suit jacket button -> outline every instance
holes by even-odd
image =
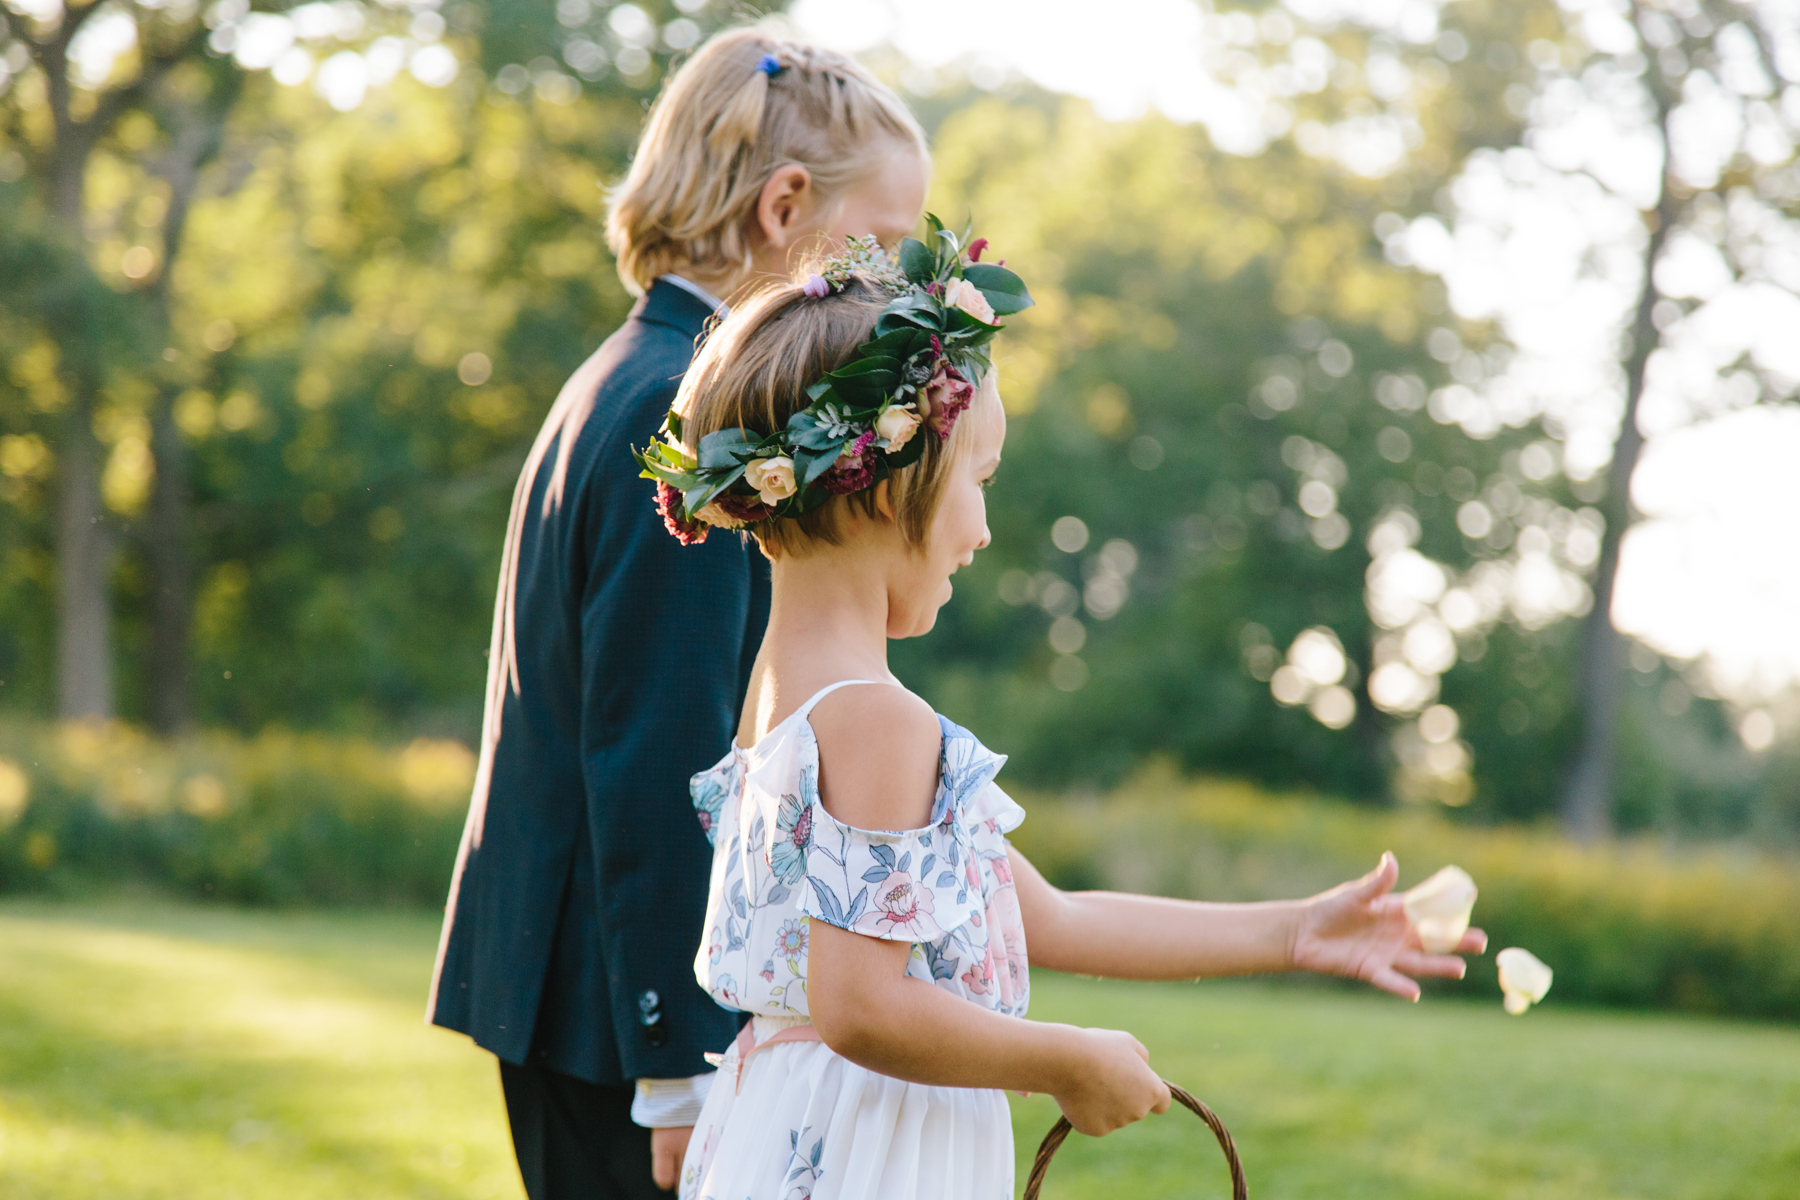
[[[662,1017],[659,994],[654,990],[645,990],[638,999],[639,1017],[646,1043],[653,1048],[659,1048],[667,1043],[667,1030],[662,1024]]]

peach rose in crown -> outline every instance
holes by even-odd
[[[912,409],[895,405],[883,411],[874,424],[875,434],[886,440],[888,452],[900,450],[911,438],[921,423],[920,415]]]
[[[785,455],[777,455],[769,458],[754,460],[747,464],[744,477],[759,493],[763,503],[772,507],[794,494],[796,487],[793,460]]]
[[[949,282],[945,289],[943,298],[946,305],[957,308],[985,324],[994,325],[997,319],[993,309],[980,290],[966,280],[957,279]]]

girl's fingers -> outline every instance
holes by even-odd
[[[1166,1084],[1159,1081],[1160,1099],[1151,1109],[1152,1113],[1161,1114],[1166,1113],[1172,1105],[1172,1094]]]
[[[1479,928],[1470,928],[1465,933],[1457,948],[1457,953],[1481,954],[1486,951],[1488,939],[1485,931]]]
[[[1406,1000],[1416,1002],[1420,995],[1419,985],[1391,967],[1383,967],[1376,970],[1369,978],[1369,982],[1374,986]]]
[[[1427,977],[1457,979],[1463,978],[1466,972],[1466,965],[1463,959],[1454,955],[1427,954],[1417,950],[1403,950],[1395,956],[1392,966],[1398,971],[1414,977]]]
[[[1391,891],[1398,879],[1398,870],[1397,861],[1391,852],[1384,852],[1376,868],[1367,875],[1357,884],[1356,891],[1363,897],[1369,899],[1380,897]]]

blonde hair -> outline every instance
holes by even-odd
[[[892,294],[872,280],[856,274],[840,292],[809,298],[798,281],[767,288],[739,307],[706,339],[683,380],[674,407],[682,416],[683,440],[690,454],[706,434],[739,426],[761,435],[786,426],[790,416],[809,405],[806,388],[846,362],[869,335]],[[922,456],[888,476],[889,498],[898,530],[907,546],[922,549],[954,468],[966,453],[969,436],[957,432],[970,423],[968,412],[943,441],[926,425],[912,435],[925,440]],[[854,509],[872,517],[876,512],[874,486],[837,497],[799,516],[766,520],[750,528],[768,557],[804,553],[820,544],[842,545],[844,517]]]
[[[750,222],[764,186],[780,167],[794,163],[806,169],[825,203],[870,174],[897,141],[926,154],[925,134],[901,99],[853,59],[834,52],[771,36],[755,28],[738,28],[712,37],[670,78],[655,104],[627,177],[610,193],[607,235],[622,282],[635,294],[647,289],[656,277],[687,265],[708,274],[738,269],[748,260]],[[759,67],[770,56],[782,68],[772,76]]]

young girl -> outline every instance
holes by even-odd
[[[1025,814],[993,781],[1004,760],[904,688],[887,669],[886,641],[929,632],[957,571],[988,543],[983,492],[1000,462],[1007,423],[985,347],[1003,316],[1031,303],[1017,275],[982,261],[986,241],[962,242],[933,226],[931,244],[905,243],[897,269],[867,243],[802,282],[768,292],[733,315],[705,346],[680,390],[667,441],[642,455],[672,533],[695,542],[713,526],[749,529],[773,564],[773,606],[732,751],[692,783],[695,804],[715,848],[706,936],[695,962],[699,982],[723,1005],[753,1017],[727,1053],[684,1159],[681,1200],[1011,1200],[1013,1155],[1005,1089],[1052,1094],[1077,1130],[1098,1136],[1168,1106],[1171,1096],[1130,1033],[1027,1021],[1028,959],[1061,972],[1160,980],[1305,969],[1352,977],[1416,1000],[1415,976],[1461,976],[1461,958],[1423,952],[1392,889],[1398,866],[1389,854],[1370,875],[1302,902],[1206,904],[1121,894],[1059,892],[1005,838]],[[1485,937],[1473,929],[1457,949],[1478,951]]]

